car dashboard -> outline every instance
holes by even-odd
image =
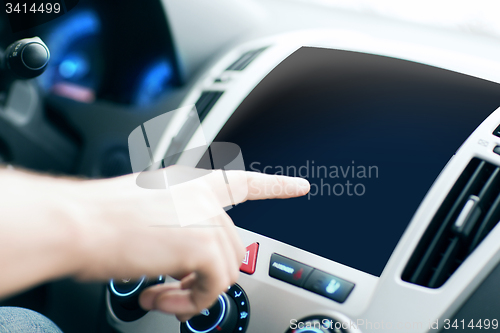
[[[472,301],[487,281],[494,278],[499,257],[497,220],[499,144],[498,136],[500,91],[498,84],[473,75],[484,71],[480,64],[466,73],[454,71],[449,61],[453,54],[438,49],[417,55],[400,44],[368,37],[344,35],[342,31],[314,30],[281,35],[245,43],[231,51],[205,73],[187,96],[160,136],[148,141],[157,161],[169,159],[169,147],[175,143],[176,152],[183,151],[174,163],[188,166],[193,158],[186,153],[196,147],[200,134],[210,143],[229,142],[239,145],[247,171],[306,177],[311,183],[311,191],[307,197],[279,202],[254,202],[235,207],[229,211],[247,248],[247,257],[236,286],[225,294],[234,301],[219,301],[228,306],[221,313],[240,319],[228,329],[194,319],[191,326],[182,325],[172,316],[155,312],[125,313],[119,302],[121,296],[110,289],[107,294],[109,322],[121,332],[365,332],[393,330],[419,332],[457,327],[466,330],[479,323],[495,330],[499,320],[488,310],[494,303],[482,304],[481,316],[477,317],[479,303]],[[202,123],[194,133],[185,130],[194,111]],[[228,309],[238,301],[242,290],[245,296],[245,309],[237,305],[238,314],[229,314]]]

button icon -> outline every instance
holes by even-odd
[[[240,297],[242,294],[241,290],[240,292],[235,291],[234,293],[235,297],[236,298]]]
[[[240,313],[240,319],[244,319],[247,318],[248,314],[248,313],[244,311]]]
[[[334,279],[331,279],[331,280],[327,286],[326,288],[326,292],[329,294],[332,294],[336,292],[340,287],[341,286],[339,282]]]
[[[482,139],[481,138],[478,142],[479,145],[485,147],[487,147],[489,144],[489,142],[485,140]]]
[[[326,297],[342,304],[347,298],[355,286],[354,283],[347,281],[325,272],[315,269],[310,275],[304,285],[304,288],[318,294]]]
[[[245,248],[247,249],[244,260],[242,261],[242,265],[240,266],[240,270],[245,273],[250,274],[250,275],[254,273],[256,268],[256,263],[259,245],[258,243],[254,243]]]
[[[246,251],[245,257],[243,261],[241,262],[245,265],[248,265],[249,261],[250,251]]]
[[[302,275],[304,271],[303,267],[302,269],[301,267],[297,272],[293,274],[293,278],[294,280],[298,280],[301,279]]]
[[[200,313],[205,316],[209,316],[210,315],[210,311],[207,309],[203,309]]]

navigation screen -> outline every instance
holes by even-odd
[[[377,276],[381,274],[397,243],[423,198],[442,169],[460,146],[482,121],[500,105],[500,88],[498,84],[449,71],[393,58],[337,50],[302,47],[276,67],[245,99],[222,129],[215,141],[233,142],[240,145],[247,171],[305,177],[311,182],[311,190],[308,196],[286,200],[253,201],[238,206],[228,212],[238,226]]]

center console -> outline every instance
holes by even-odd
[[[406,331],[423,332],[443,330],[467,317],[464,308],[500,261],[500,229],[496,225],[500,218],[500,111],[495,111],[500,104],[500,84],[480,78],[483,64],[478,63],[466,70],[466,63],[460,64],[460,74],[448,61],[454,55],[440,49],[428,50],[416,59],[412,49],[383,41],[357,39],[359,44],[337,37],[331,30],[296,33],[247,43],[227,54],[205,74],[184,101],[183,106],[195,105],[202,126],[193,133],[186,130],[191,108],[187,107],[170,119],[162,136],[150,145],[155,148],[155,161],[164,159],[171,145],[186,151],[193,147],[195,138],[201,131],[209,142],[230,142],[239,145],[247,171],[305,177],[311,182],[311,192],[302,198],[249,202],[228,210],[247,249],[239,280],[209,308],[182,325],[171,315],[141,311],[135,299],[144,287],[170,279],[166,277],[136,282],[122,290],[111,282],[107,296],[108,321],[120,332],[237,333],[285,332],[302,333]],[[473,324],[480,324],[498,328],[498,318],[472,318]],[[175,163],[185,164],[182,153]]]

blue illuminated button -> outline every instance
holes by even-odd
[[[308,278],[304,285],[304,288],[311,291],[321,295],[327,297],[340,303],[343,303],[351,292],[355,285],[352,283],[316,269],[315,269]]]
[[[285,257],[275,253],[271,257],[269,272],[270,276],[283,281],[300,287],[303,286],[304,282],[313,269],[312,267],[306,265],[291,259]]]

